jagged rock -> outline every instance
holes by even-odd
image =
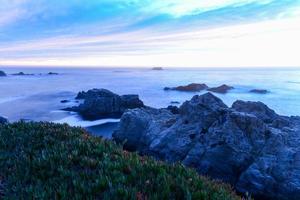
[[[139,108],[144,106],[143,102],[140,100],[138,95],[126,95],[120,96],[108,90],[104,89],[93,89],[86,92],[82,92],[78,93],[76,99],[82,99],[85,101],[78,106],[73,107],[64,109],[64,110],[78,112],[86,119],[92,120],[111,117],[114,118],[119,118],[124,112],[127,109]]]
[[[189,84],[185,86],[180,86],[171,88],[169,87],[165,87],[164,90],[174,90],[188,92],[198,92],[206,89],[209,87],[206,84],[192,83],[190,84]]]
[[[239,101],[234,102],[232,106],[233,109],[240,112],[250,113],[256,116],[261,119],[265,122],[270,123],[279,118],[279,115],[276,114],[275,111],[269,108],[264,104],[261,102],[254,102],[246,101],[248,102],[237,100]]]
[[[260,199],[300,199],[300,117],[290,117],[280,116],[261,102],[250,102],[236,101],[230,109],[221,100],[210,93],[199,96],[195,95],[190,101],[186,101],[179,109],[179,114],[174,114],[168,109],[143,108],[130,110],[123,114],[118,130],[113,133],[113,137],[117,142],[124,143],[124,148],[129,150],[136,151],[143,155],[149,155],[170,162],[181,162],[185,165],[194,168],[201,174],[225,181],[231,184],[240,192],[248,192],[254,197]]]
[[[0,77],[2,77],[7,76],[5,72],[4,71],[0,71]]]
[[[248,91],[252,93],[262,94],[266,94],[270,91],[263,89],[255,89]]]
[[[216,93],[224,94],[228,92],[230,90],[234,89],[234,87],[226,85],[227,84],[224,84],[220,86],[207,89],[209,91]]]
[[[178,107],[177,106],[173,106],[171,105],[166,108],[174,114],[179,114],[179,112],[180,112]]]
[[[4,124],[8,123],[8,120],[5,118],[0,116],[0,124]]]

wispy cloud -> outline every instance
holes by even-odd
[[[1,16],[0,21],[0,64],[63,65],[124,65],[128,66],[157,65],[182,66],[224,66],[261,65],[300,65],[300,62],[295,52],[299,52],[300,45],[297,38],[300,33],[300,0],[205,0],[201,1],[197,0],[104,0],[100,1],[94,0],[87,1],[79,0],[62,1],[56,0],[51,1],[41,0],[1,0],[0,11]]]

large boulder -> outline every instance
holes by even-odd
[[[91,120],[99,119],[104,118],[120,118],[124,111],[128,109],[140,108],[144,106],[143,102],[140,100],[138,95],[126,95],[120,96],[108,90],[104,89],[93,89],[86,92],[82,92],[78,93],[76,99],[82,99],[83,103],[77,106],[71,108],[67,108],[64,110],[73,111],[80,113],[83,118]]]
[[[225,181],[233,185],[239,192],[248,193],[257,198],[266,199],[300,199],[300,117],[286,117],[280,116],[261,102],[248,102],[236,101],[230,109],[221,100],[209,93],[199,96],[194,96],[191,100],[184,103],[175,114],[167,109],[142,108],[126,111],[122,117],[118,130],[113,133],[113,138],[118,142],[124,144],[124,148],[170,162],[181,162],[185,165],[194,168],[201,174]]]
[[[0,77],[8,76],[6,74],[6,73],[0,70]]]

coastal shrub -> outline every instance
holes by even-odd
[[[134,153],[130,153],[125,151],[113,142],[89,135],[84,129],[50,123],[29,123],[19,122],[6,125],[0,125],[0,199],[75,199],[135,199],[139,200],[164,199],[229,199],[240,199],[229,186],[198,175],[194,170],[188,169],[179,164],[170,165],[147,157],[142,157]]]

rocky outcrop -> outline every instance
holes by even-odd
[[[81,99],[85,101],[78,106],[73,107],[64,109],[64,110],[78,112],[83,118],[91,120],[99,119],[104,118],[118,118],[128,109],[140,108],[144,106],[143,102],[140,100],[138,95],[124,95],[120,96],[108,90],[104,89],[93,89],[86,92],[82,92],[78,93],[76,99]]]
[[[5,118],[0,116],[0,124],[7,124],[8,122],[9,121]]]
[[[226,85],[227,84],[224,84],[220,86],[207,89],[208,91],[216,93],[224,94],[226,93],[230,90],[234,89],[234,87]]]
[[[4,77],[7,76],[5,72],[0,70],[0,77]]]
[[[205,84],[193,83],[183,86],[173,87],[165,87],[164,90],[174,90],[178,91],[191,92],[198,92],[206,89],[209,87]]]
[[[35,74],[27,74],[23,72],[19,72],[19,73],[12,74],[12,75],[17,76],[32,76]]]
[[[239,192],[248,193],[257,198],[264,199],[300,199],[300,117],[288,117],[280,116],[261,102],[250,102],[236,101],[231,107],[227,107],[221,100],[210,93],[199,96],[195,96],[181,105],[177,112],[171,112],[173,108],[163,109],[144,108],[129,110],[123,114],[118,130],[114,132],[113,137],[116,141],[124,144],[124,148],[133,151],[137,151],[143,155],[148,155],[171,162],[181,162],[185,165],[194,168],[201,174],[225,181],[233,185]]]
[[[264,94],[270,93],[268,92],[270,91],[263,89],[253,89],[249,91],[251,93]]]

